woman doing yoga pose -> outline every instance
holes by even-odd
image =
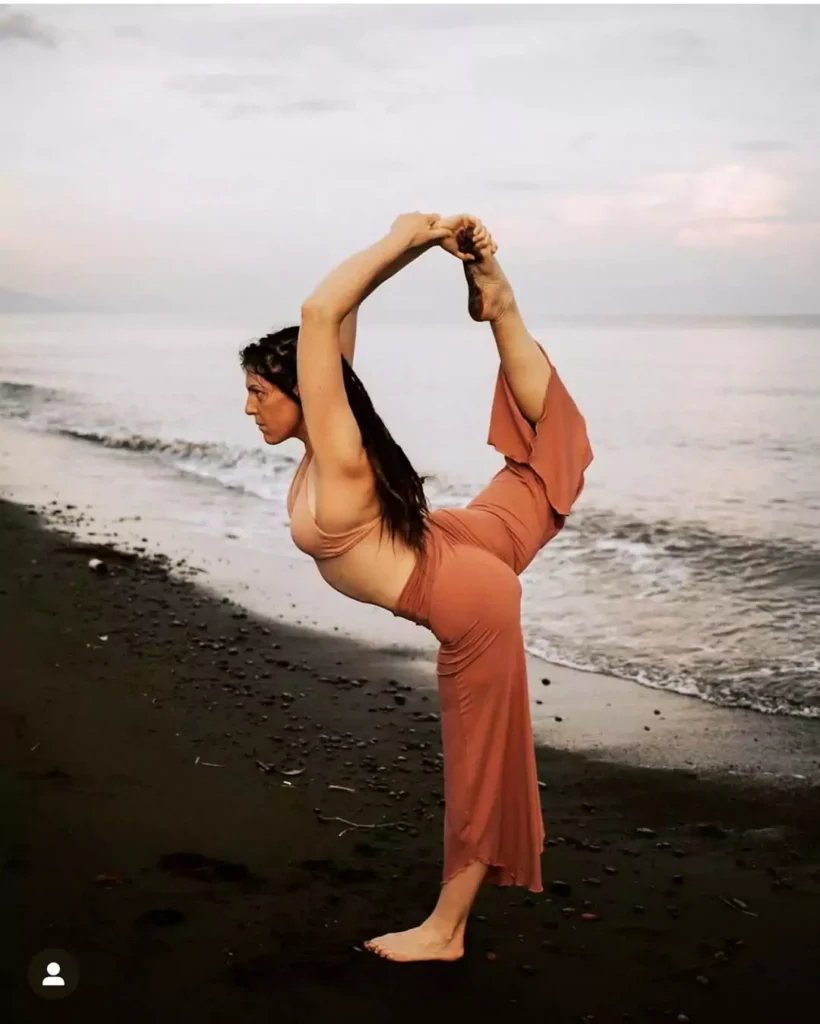
[[[525,328],[510,286],[495,257],[496,245],[479,220],[466,215],[445,219],[417,213],[399,216],[388,235],[336,268],[302,305],[300,327],[287,328],[251,344],[240,353],[247,384],[246,414],[254,417],[268,445],[299,437],[306,449],[287,496],[295,545],[314,558],[323,578],[335,589],[356,600],[377,605],[430,629],[440,642],[437,667],[441,712],[445,802],[443,879],[435,909],[420,926],[367,941],[366,948],[394,961],[461,958],[467,917],[482,881],[543,891],[540,860],[544,841],[520,614],[521,587],[518,576],[562,527],[584,484],[584,473],[592,459],[585,421],[547,355]],[[358,305],[380,284],[434,245],[461,259],[468,284],[470,316],[490,323],[500,358],[487,441],[505,457],[505,465],[466,507],[429,511],[421,480],[376,413],[352,366]]]

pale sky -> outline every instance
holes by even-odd
[[[820,11],[817,7],[595,6],[74,6],[0,5],[0,286],[99,308],[293,320],[306,295],[335,263],[377,239],[403,210],[476,213],[491,229],[525,315],[635,313],[780,314],[820,312]],[[370,300],[381,320],[444,321],[463,315],[463,290],[458,262],[436,250]]]

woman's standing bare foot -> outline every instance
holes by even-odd
[[[462,958],[464,953],[464,924],[454,933],[437,928],[428,921],[420,926],[400,932],[386,934],[365,942],[364,946],[369,950],[384,958],[399,962],[408,962],[430,960],[454,961]]]
[[[466,922],[477,893],[487,873],[487,865],[475,859],[442,884],[436,906],[431,914],[420,926],[400,932],[386,934],[363,943],[367,949],[386,959],[402,962],[430,960],[455,961],[463,957]]]

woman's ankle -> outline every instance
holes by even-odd
[[[459,938],[463,938],[466,927],[467,915],[455,919],[449,917],[445,918],[434,911],[423,924],[432,929],[444,939],[449,942]]]

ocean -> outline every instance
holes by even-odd
[[[581,497],[562,534],[544,549],[522,576],[524,634],[529,651],[547,660],[701,698],[716,704],[790,716],[820,717],[820,319],[771,319],[559,321],[530,326],[550,355],[586,418],[595,456]],[[291,550],[284,497],[302,450],[297,442],[267,448],[243,411],[245,396],[237,350],[256,336],[283,324],[217,324],[142,316],[51,314],[0,316],[0,417],[44,436],[55,435],[107,455],[105,486],[115,488],[123,457],[144,473],[146,492],[158,465],[180,480],[174,500],[155,513],[191,523],[214,538],[230,536],[244,553]],[[370,324],[364,311],[354,364],[383,419],[423,476],[432,507],[463,505],[488,481],[503,461],[485,442],[498,357],[487,325],[395,327]]]

